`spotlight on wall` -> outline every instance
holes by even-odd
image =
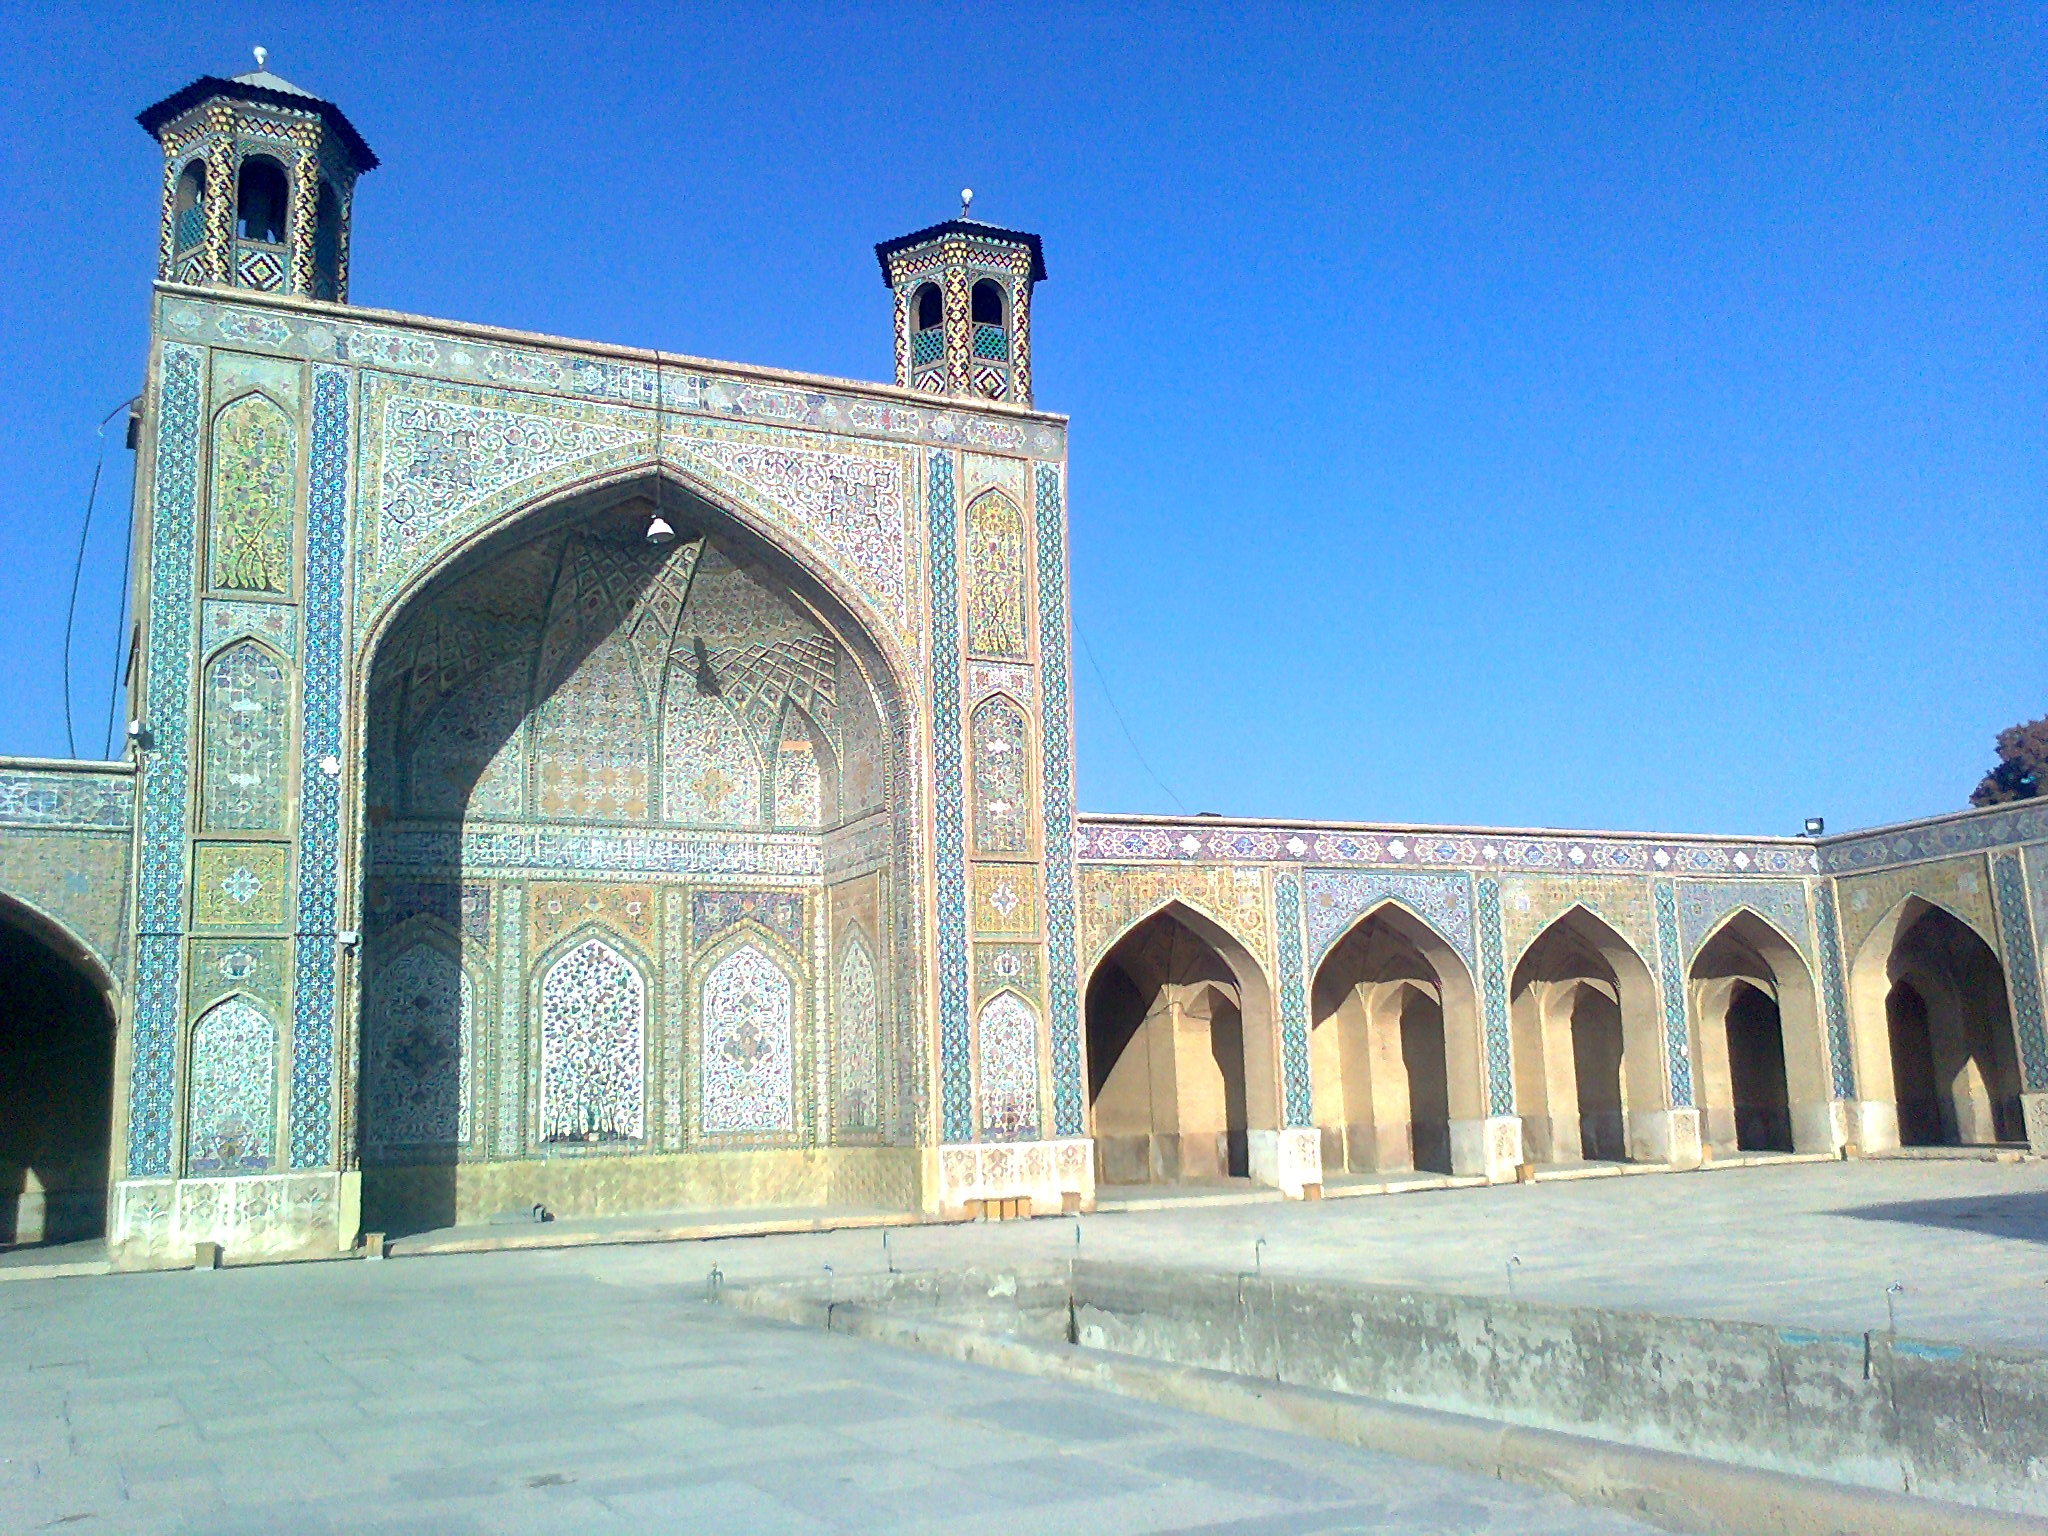
[[[1807,817],[1804,822],[1804,835],[1811,837],[1818,837],[1823,834],[1825,825],[1823,817]]]
[[[644,537],[648,544],[658,546],[666,545],[675,539],[674,529],[658,511],[651,518]]]

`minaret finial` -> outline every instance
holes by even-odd
[[[260,45],[253,48],[253,54],[259,72],[267,70],[268,49]]]
[[[971,188],[963,188],[960,194],[961,200],[960,218],[965,219],[969,216],[969,211],[975,194]]]

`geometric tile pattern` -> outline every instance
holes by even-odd
[[[1042,464],[1036,470],[1036,515],[1042,703],[1042,812],[1050,1050],[1054,1098],[1054,1135],[1062,1138],[1082,1135],[1085,1124],[1085,1085],[1082,1074],[1076,937],[1073,774],[1068,666],[1070,653],[1067,611],[1066,523],[1058,469]]]
[[[2036,799],[1990,810],[1972,812],[1872,834],[1850,835],[1824,840],[1819,847],[1823,870],[1831,874],[1844,874],[1892,865],[1941,858],[1996,847],[2048,839],[2048,799]]]
[[[1302,949],[1300,876],[1290,871],[1274,875],[1272,889],[1277,951],[1279,1023],[1286,1127],[1291,1128],[1314,1125],[1307,1012]]]
[[[1504,971],[1502,918],[1499,881],[1490,876],[1482,876],[1477,884],[1480,973],[1484,1023],[1484,1042],[1490,1115],[1497,1117],[1513,1115],[1515,1109],[1507,979]]]
[[[1808,839],[1737,842],[1701,839],[1637,838],[1607,834],[1582,837],[1518,833],[1442,832],[1414,827],[1320,826],[1310,823],[1247,826],[1220,819],[1164,823],[1095,814],[1079,818],[1079,855],[1083,862],[1145,860],[1383,866],[1588,874],[1810,875],[1818,866],[1818,854]]]
[[[1689,1108],[1693,1105],[1687,1014],[1688,1010],[1676,900],[1672,882],[1661,880],[1654,882],[1653,897],[1657,928],[1659,967],[1665,1017],[1667,1061],[1671,1086],[1671,1101],[1674,1108]]]
[[[2007,850],[1992,855],[1992,880],[2001,926],[2007,980],[2026,1088],[2030,1091],[2048,1090],[2048,1027],[2044,1027],[2038,948],[2030,925],[2026,886],[2019,853]]]
[[[1310,967],[1318,966],[1331,947],[1372,907],[1390,899],[1411,910],[1456,949],[1470,967],[1476,963],[1470,878],[1462,874],[1427,874],[1403,871],[1309,870],[1306,875]]]
[[[1851,1043],[1838,917],[1832,880],[1816,882],[1816,928],[1818,934],[1833,1097],[1844,1102],[1856,1098],[1855,1068]]]
[[[247,927],[271,929],[282,927],[286,920],[287,846],[277,843],[203,843],[195,846],[193,865],[193,923],[201,927]]]
[[[1738,909],[1747,909],[1766,920],[1810,960],[1812,948],[1804,882],[1787,881],[1679,881],[1677,888],[1680,927],[1684,942],[1684,955],[1688,964],[1724,917]]]
[[[366,1146],[443,1146],[467,1143],[470,1138],[470,1101],[476,1001],[470,977],[452,952],[421,940],[369,972],[364,989],[365,1076],[363,1118]]]
[[[298,855],[298,908],[295,944],[290,1112],[290,1166],[296,1169],[332,1166],[332,1080],[336,1030],[335,975],[341,733],[341,657],[344,629],[343,562],[347,541],[347,494],[351,421],[348,376],[342,369],[315,368],[309,476]]]
[[[937,888],[936,948],[939,988],[939,1044],[942,1140],[949,1142],[971,1141],[974,1129],[966,935],[964,822],[960,704],[959,613],[955,550],[957,536],[953,456],[939,451],[929,455],[927,509],[931,595],[931,694],[935,839],[934,876]]]
[[[154,492],[150,518],[150,645],[143,719],[149,732],[140,793],[138,924],[127,1168],[130,1177],[168,1177],[172,1172],[172,1133],[179,1034],[188,768],[188,687],[197,491],[201,353],[169,342],[162,347]]]

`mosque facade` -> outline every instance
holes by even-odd
[[[2041,938],[2048,933],[2048,804],[2022,804],[1844,836],[1731,838],[1089,816],[1074,808],[1065,418],[1034,408],[1030,296],[1046,270],[1037,237],[958,217],[876,247],[893,335],[894,381],[872,385],[388,313],[349,302],[354,185],[377,160],[341,111],[261,69],[197,82],[140,115],[164,153],[162,234],[136,457],[127,751],[120,763],[0,762],[0,942],[22,982],[0,1121],[0,1240],[103,1233],[122,1264],[181,1264],[205,1241],[242,1260],[347,1250],[361,1233],[452,1226],[538,1206],[563,1216],[742,1207],[1006,1216],[1092,1209],[1100,1187],[1240,1180],[1306,1199],[1420,1175],[1503,1182],[1546,1166],[1881,1154],[1904,1144],[2048,1144]]]

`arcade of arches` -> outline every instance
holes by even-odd
[[[1255,1131],[1270,1137],[1277,1127],[1279,1096],[1272,1049],[1273,1018],[1267,982],[1257,960],[1226,929],[1176,903],[1139,922],[1097,964],[1086,993],[1089,1093],[1094,1121],[1099,1178],[1106,1183],[1151,1183],[1250,1177]]]
[[[1091,1101],[1100,1179],[1108,1185],[1246,1176],[1246,1144],[1277,1104],[1269,988],[1261,963],[1220,926],[1176,902],[1125,932],[1093,971],[1086,996]],[[1325,1181],[1352,1175],[1485,1172],[1482,1028],[1473,975],[1455,946],[1417,914],[1390,900],[1351,925],[1314,966],[1308,1000],[1313,1113]],[[1552,920],[1517,958],[1508,980],[1514,1101],[1525,1162],[1689,1161],[1668,1085],[1664,1010],[1656,977],[1640,950],[1583,904]],[[1859,1075],[1881,1109],[1897,1102],[1897,1137],[1864,1127],[1859,1149],[2022,1140],[2020,1073],[2000,957],[1974,928],[1926,901],[1911,897],[1864,945],[1853,976]],[[1758,912],[1736,906],[1697,942],[1684,971],[1691,1104],[1698,1117],[1699,1157],[1836,1150],[1850,1126],[1832,1099],[1823,1010],[1813,967],[1798,945]]]

